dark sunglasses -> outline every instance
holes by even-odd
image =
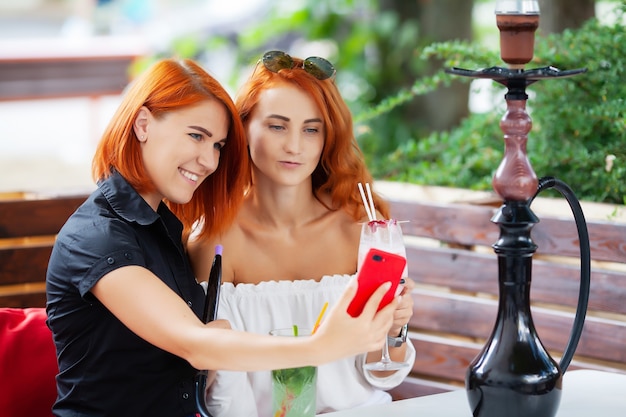
[[[332,77],[337,73],[333,65],[325,59],[320,57],[309,57],[303,60],[302,69],[319,80],[325,80]],[[284,52],[280,51],[269,51],[264,54],[261,60],[266,69],[277,74],[281,69],[290,69],[294,68],[294,62],[292,57]]]

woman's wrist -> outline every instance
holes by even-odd
[[[394,332],[387,336],[388,346],[391,347],[399,347],[406,342],[408,330],[408,324],[403,325],[398,332]]]

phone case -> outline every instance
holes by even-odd
[[[392,285],[384,296],[379,305],[378,310],[390,303],[393,299],[402,276],[406,263],[406,259],[402,256],[373,248],[367,253],[357,277],[358,285],[358,291],[348,307],[347,311],[351,316],[356,317],[361,314],[366,303],[377,288],[385,282],[391,281]]]

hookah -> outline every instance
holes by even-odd
[[[562,71],[553,67],[548,67],[525,70],[524,66],[533,59],[535,31],[539,23],[539,8],[537,0],[497,0],[495,13],[500,35],[501,58],[509,67],[492,67],[474,71],[455,67],[446,69],[447,73],[477,78],[489,78],[507,87],[505,97],[507,109],[500,122],[505,144],[504,156],[493,178],[492,185],[496,193],[503,199],[503,203],[491,220],[500,228],[500,236],[493,246],[498,259],[499,301],[496,323],[482,350],[470,364],[466,372],[465,385],[468,401],[474,417],[554,417],[558,411],[562,390],[562,378],[574,354],[583,329],[589,296],[590,276],[590,256],[589,239],[584,215],[575,194],[566,183],[551,176],[538,179],[529,162],[526,152],[527,137],[532,127],[532,121],[526,110],[526,86],[542,79],[572,76],[587,71],[583,69]],[[531,238],[531,228],[540,221],[529,206],[540,192],[554,187],[567,200],[576,221],[581,257],[581,270],[578,303],[570,337],[559,363],[553,359],[542,344],[533,323],[530,304],[530,290],[533,255],[538,248]]]

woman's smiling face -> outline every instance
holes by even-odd
[[[208,100],[196,105],[168,113],[156,119],[145,107],[140,110],[135,123],[135,131],[141,143],[141,152],[144,165],[155,187],[155,192],[141,194],[155,211],[162,199],[181,204],[189,202],[198,186],[217,169],[221,148],[225,145],[229,126],[227,111],[222,104],[215,100]]]

